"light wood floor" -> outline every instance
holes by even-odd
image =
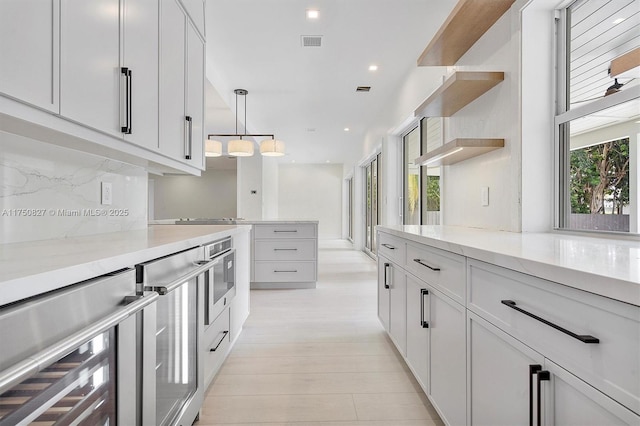
[[[376,263],[361,252],[354,251],[346,241],[320,242],[319,263],[319,281],[316,289],[302,290],[252,290],[251,295],[251,314],[237,343],[206,394],[198,426],[227,424],[312,425],[372,425],[383,426],[443,425],[377,320],[376,284]]]

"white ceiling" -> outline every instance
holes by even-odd
[[[277,160],[282,162],[317,163],[340,163],[347,159],[360,159],[366,130],[375,126],[381,111],[416,63],[418,57],[454,6],[457,0],[207,0],[207,77],[215,87],[207,90],[207,133],[226,133],[235,131],[235,88],[246,89],[248,133],[272,133],[285,142],[287,155]],[[302,47],[302,35],[322,35],[322,47]],[[306,20],[306,9],[318,9],[321,17],[315,21]],[[239,97],[239,120],[244,120],[244,97]],[[372,86],[369,93],[356,93],[356,86]],[[378,65],[378,70],[374,72],[367,70],[370,64]]]

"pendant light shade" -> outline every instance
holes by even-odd
[[[222,142],[215,140],[206,140],[205,143],[205,156],[208,157],[218,157],[222,155]]]
[[[265,139],[260,144],[260,153],[264,156],[283,156],[285,153],[285,149],[284,142],[274,139]]]
[[[254,155],[254,145],[252,141],[238,139],[229,141],[227,147],[229,155],[240,157],[245,157]]]

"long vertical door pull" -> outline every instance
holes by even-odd
[[[185,138],[185,159],[190,160],[192,157],[192,139],[193,121],[191,116],[185,116],[186,124],[185,129],[186,133]]]
[[[537,374],[537,426],[541,426],[542,422],[541,421],[541,381],[550,381],[550,375],[549,371],[539,371]]]
[[[125,123],[121,128],[121,132],[125,134],[132,134],[132,70],[126,67],[121,67],[121,75],[124,76],[125,83],[124,84],[125,88],[124,105],[124,111],[125,109],[124,118]]]
[[[542,365],[529,365],[529,426],[533,426],[534,418],[533,386],[534,382],[533,377],[535,375],[542,370]]]
[[[422,328],[429,328],[429,322],[424,319],[425,296],[429,295],[429,291],[426,289],[421,289],[420,292],[421,301],[420,304],[420,311],[421,315],[420,320],[420,324]]]
[[[390,263],[384,263],[384,288],[389,290],[390,286],[388,282],[388,271],[390,268]]]

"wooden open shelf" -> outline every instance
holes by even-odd
[[[414,164],[421,166],[427,165],[431,167],[454,164],[461,161],[504,147],[504,139],[487,139],[465,138],[458,138],[447,143],[435,150],[423,155],[415,160]]]
[[[473,72],[459,71],[454,73],[416,109],[414,113],[416,117],[449,117],[499,83],[504,80],[504,72]]]
[[[511,6],[515,0],[460,0],[434,37],[418,59],[418,66],[447,66],[454,65],[476,42]]]
[[[634,50],[630,51],[615,59],[611,61],[610,68],[610,77],[618,77],[619,75],[638,67],[640,67],[640,48],[635,48]]]

